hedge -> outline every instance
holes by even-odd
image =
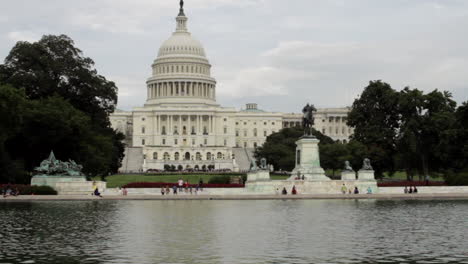
[[[0,189],[2,193],[8,188],[12,190],[18,190],[20,195],[57,195],[57,191],[52,188],[53,187],[47,186],[24,185],[6,184],[0,184]]]

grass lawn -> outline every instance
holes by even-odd
[[[189,183],[198,183],[201,177],[204,183],[208,183],[211,177],[218,176],[220,175],[155,175],[135,174],[129,175],[121,174],[118,175],[113,175],[106,177],[107,185],[108,188],[115,188],[129,183],[138,182],[155,182],[176,183],[181,177],[185,181],[189,180]],[[99,181],[101,177],[97,177],[93,179]],[[231,176],[236,176],[234,175],[228,175]]]

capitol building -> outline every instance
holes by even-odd
[[[269,135],[287,127],[301,126],[302,114],[271,112],[262,111],[255,103],[248,103],[244,109],[238,110],[234,108],[220,106],[216,101],[216,80],[211,74],[211,65],[201,43],[192,36],[187,27],[187,19],[182,4],[176,22],[176,31],[161,46],[157,57],[152,64],[152,75],[146,80],[147,90],[146,103],[141,107],[137,107],[130,111],[117,111],[109,117],[113,128],[125,134],[127,146],[122,164],[121,172],[138,172],[152,169],[162,170],[170,165],[178,169],[192,169],[196,170],[211,169],[225,169],[235,171],[248,169],[255,148],[261,146]],[[349,108],[317,109],[314,128],[335,140],[347,142],[353,130],[345,124]]]

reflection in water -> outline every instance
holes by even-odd
[[[0,203],[0,263],[468,263],[467,241],[468,229],[468,201],[386,201],[364,200],[275,200],[271,201],[104,201]]]

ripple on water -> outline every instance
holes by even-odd
[[[6,203],[0,204],[0,263],[61,263],[223,263],[347,263],[468,263],[467,240],[468,201],[371,201],[298,200],[294,201],[103,201]]]

